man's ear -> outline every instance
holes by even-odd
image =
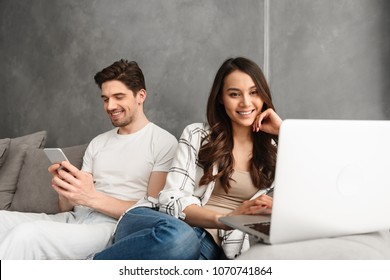
[[[147,95],[147,93],[145,89],[142,89],[138,91],[136,97],[137,103],[142,104],[145,102]]]

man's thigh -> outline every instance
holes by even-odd
[[[30,213],[11,211],[4,210],[0,210],[0,222],[1,226],[0,228],[0,232],[6,232],[18,225],[23,223],[27,223],[37,221],[53,221],[64,222],[68,220],[68,213],[62,213],[51,215],[43,213]]]

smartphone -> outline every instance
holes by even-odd
[[[273,197],[274,189],[275,184],[274,186],[274,184],[272,185],[268,188],[265,190],[267,190],[266,193],[268,196]]]
[[[44,148],[44,151],[46,155],[53,164],[55,163],[59,163],[59,164],[63,161],[69,161],[66,156],[60,148]]]

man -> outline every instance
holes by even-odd
[[[131,207],[140,199],[146,197],[155,197],[164,186],[167,173],[177,147],[177,141],[174,136],[149,121],[144,113],[143,106],[147,95],[143,73],[135,61],[119,60],[95,75],[95,81],[100,88],[105,110],[115,128],[94,138],[89,145],[85,153],[81,171],[67,161],[49,166],[49,172],[53,175],[52,186],[59,196],[60,213],[54,215],[0,211],[0,259],[84,259],[109,245],[118,219],[124,211]]]

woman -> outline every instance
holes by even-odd
[[[223,236],[229,228],[217,220],[222,216],[245,214],[270,214],[272,210],[272,198],[265,194],[253,197],[272,185],[275,173],[277,137],[282,120],[275,112],[269,88],[261,69],[252,61],[241,57],[226,60],[217,72],[207,104],[207,116],[208,124],[193,124],[186,127],[179,141],[179,146],[164,188],[159,195],[158,203],[152,205],[141,202],[137,206],[150,206],[134,208],[125,213],[118,225],[114,245],[95,255],[95,259],[216,259],[223,256],[222,244]]]

